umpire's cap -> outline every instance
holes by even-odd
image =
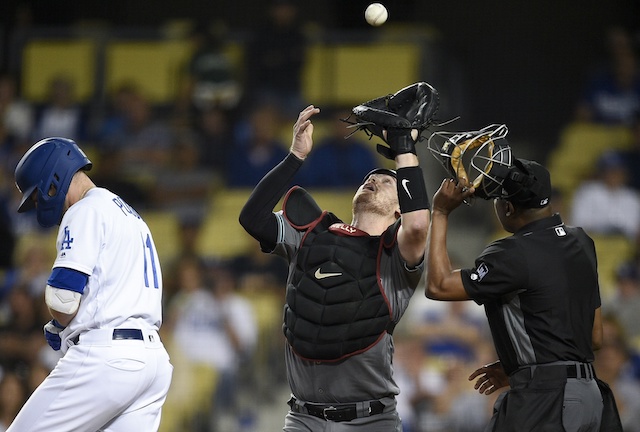
[[[509,174],[502,185],[505,192],[505,198],[520,207],[529,208],[542,208],[548,205],[552,194],[552,190],[549,171],[544,167],[535,161],[523,159],[515,159],[514,164]]]

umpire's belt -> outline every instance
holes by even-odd
[[[595,378],[594,370],[591,363],[572,362],[570,363],[558,363],[526,366],[520,368],[509,376],[509,380],[511,387],[516,387],[521,386],[535,379],[582,379],[591,380]]]
[[[287,402],[293,412],[311,415],[325,420],[337,422],[351,421],[357,418],[366,417],[382,413],[384,409],[384,404],[378,400],[354,403],[350,404],[318,404],[298,401],[294,396]]]

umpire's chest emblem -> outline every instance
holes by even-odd
[[[488,274],[489,270],[485,263],[483,263],[479,266],[478,266],[475,272],[471,273],[470,278],[474,281],[480,281]]]

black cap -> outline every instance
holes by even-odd
[[[370,176],[374,174],[382,174],[391,176],[397,179],[397,175],[396,171],[392,169],[382,168],[376,168],[366,174],[362,181],[363,184],[369,177]]]
[[[523,159],[515,159],[511,172],[504,181],[503,186],[506,193],[506,199],[521,207],[528,208],[541,208],[548,205],[552,194],[552,190],[549,171],[545,167],[534,161]]]

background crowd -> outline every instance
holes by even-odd
[[[59,136],[75,139],[95,164],[90,174],[95,183],[115,191],[144,216],[148,215],[163,261],[165,287],[163,336],[175,367],[175,378],[163,414],[162,432],[249,431],[279,430],[286,405],[281,316],[286,273],[285,262],[260,252],[256,244],[230,252],[222,241],[207,249],[200,245],[208,223],[218,224],[215,232],[236,229],[238,205],[225,208],[220,197],[235,197],[240,206],[249,191],[265,173],[287,154],[292,125],[299,110],[309,103],[303,90],[303,76],[308,46],[298,3],[280,0],[270,3],[267,18],[243,39],[244,63],[237,65],[224,49],[226,29],[218,22],[193,19],[187,33],[192,50],[182,69],[174,101],[158,105],[134,82],[123,82],[111,90],[102,105],[88,104],[77,95],[76,81],[59,75],[47,83],[47,100],[31,101],[22,93],[23,72],[6,59],[0,78],[0,431],[5,429],[28,396],[59,360],[43,339],[42,327],[49,319],[42,297],[53,259],[51,231],[42,231],[31,216],[16,213],[19,195],[12,181],[15,164],[24,151],[42,137]],[[544,148],[515,140],[514,149],[518,155],[533,156],[548,166],[557,189],[551,203],[567,223],[584,227],[595,239],[599,257],[606,342],[595,358],[597,374],[612,385],[626,430],[640,432],[640,193],[640,31],[615,24],[601,30],[601,61],[583,71],[582,91],[572,101],[565,123],[541,135],[555,137],[553,144]],[[402,390],[398,404],[407,432],[480,431],[490,416],[494,396],[480,396],[466,378],[473,369],[496,358],[482,309],[475,304],[434,302],[422,297],[420,288],[397,332],[396,377]],[[323,106],[316,133],[317,150],[312,153],[295,182],[307,188],[321,190],[335,203],[351,193],[370,169],[384,164],[364,134],[344,139],[350,132],[343,121],[351,106]],[[455,221],[464,231],[473,222],[473,236],[454,244],[462,267],[468,255],[476,255],[473,238],[480,244],[503,234],[483,215],[484,202],[476,202]],[[428,188],[433,192],[445,174],[433,159],[425,156]],[[18,8],[12,28],[17,34],[29,21],[29,8]],[[457,99],[442,88],[444,110],[453,110]],[[152,221],[171,220],[171,233]],[[266,425],[265,415],[275,412],[275,423]],[[211,222],[210,214],[231,213]]]

